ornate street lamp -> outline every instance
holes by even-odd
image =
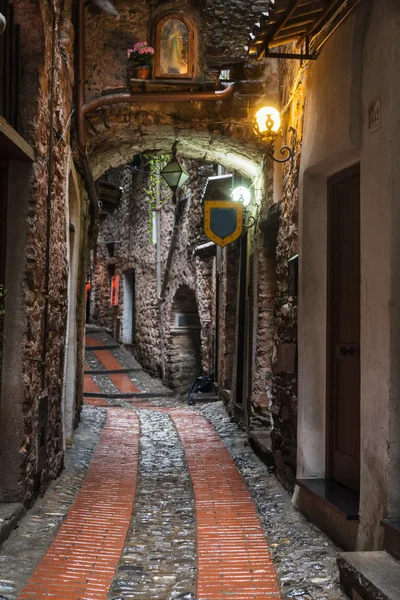
[[[283,163],[290,160],[293,161],[294,153],[293,149],[285,145],[280,150],[281,155],[285,155],[287,153],[286,157],[279,159],[274,156],[275,152],[274,142],[280,130],[281,122],[280,114],[278,110],[270,106],[266,106],[259,109],[256,114],[253,123],[253,128],[254,132],[266,149],[266,154],[276,162]]]
[[[172,158],[168,164],[162,169],[160,173],[163,178],[173,192],[173,202],[176,203],[176,195],[179,190],[182,187],[189,177],[189,175],[185,169],[181,165],[176,156],[175,149],[173,149],[173,154]]]

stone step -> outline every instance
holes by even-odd
[[[249,441],[250,445],[256,453],[267,466],[271,467],[275,464],[271,446],[272,445],[270,432],[266,431],[258,430],[254,430],[249,432]]]
[[[0,503],[0,546],[8,538],[12,531],[18,523],[20,519],[24,516],[25,512],[24,507],[22,503]]]
[[[387,553],[383,551],[372,551],[370,552],[347,552],[339,554],[337,561],[340,574],[340,583],[345,592],[354,600],[399,600],[400,596],[400,563]]]
[[[216,394],[211,392],[212,393],[193,393],[190,395],[191,403],[195,404],[198,403],[215,402],[219,400],[219,398]]]
[[[86,375],[100,375],[121,374],[127,374],[136,372],[140,372],[143,370],[142,369],[138,367],[139,368],[132,367],[134,368],[111,369],[111,370],[102,369],[92,370],[85,370],[84,373]]]
[[[166,390],[168,391],[152,392],[139,392],[117,393],[110,393],[84,392],[83,396],[86,398],[124,399],[125,398],[165,398],[174,397],[175,395],[174,391]]]
[[[100,341],[99,340],[99,345],[93,346],[85,346],[86,351],[90,351],[107,350],[119,349],[120,347],[120,345],[116,344],[111,344],[101,345]]]

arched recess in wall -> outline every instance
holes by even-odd
[[[79,262],[81,234],[80,205],[79,189],[75,170],[72,166],[69,176],[68,187],[68,212],[66,238],[67,242],[68,274],[68,312],[65,355],[63,412],[64,441],[70,437],[74,428],[76,397],[77,342],[77,300],[79,277]]]
[[[155,50],[153,75],[157,78],[163,78],[194,79],[196,75],[197,49],[197,35],[194,22],[181,12],[173,12],[165,15],[158,19],[155,26],[153,36],[153,42]]]
[[[201,347],[201,328],[196,299],[194,291],[186,285],[182,285],[178,289],[174,297],[172,308],[170,326],[170,340],[168,358],[169,381],[172,388],[182,394],[186,394],[190,385],[202,372]]]

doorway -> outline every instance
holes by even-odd
[[[7,228],[7,171],[4,166],[0,165],[0,395],[1,393],[1,377],[2,369],[3,347],[3,321],[4,299],[5,287],[6,265]],[[1,417],[1,396],[0,398],[0,419]]]
[[[73,173],[71,170],[69,177],[68,200],[69,208],[68,219],[69,217],[67,236],[68,276],[68,302],[66,342],[65,382],[64,397],[64,443],[71,437],[75,424],[76,386],[77,352],[77,321],[79,269],[80,225],[80,205],[78,193],[78,187]]]
[[[328,475],[335,481],[357,492],[360,487],[360,170],[358,164],[328,179],[328,351],[327,398],[328,402],[327,419],[327,439]]]
[[[136,304],[135,300],[136,296],[135,287],[135,270],[129,270],[124,273],[123,280],[123,344],[134,344],[136,336]]]

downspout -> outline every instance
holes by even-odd
[[[169,281],[169,277],[172,261],[177,239],[180,219],[181,217],[183,204],[185,200],[185,198],[181,200],[177,199],[175,210],[175,215],[173,231],[172,235],[169,249],[165,268],[161,292],[160,301],[163,302],[167,286]]]
[[[161,280],[162,276],[161,271],[162,265],[161,242],[161,200],[160,177],[160,164],[157,160],[156,187],[156,198],[155,217],[156,239],[156,277],[157,295],[159,314],[160,340],[161,346],[160,348],[161,352],[161,365],[162,379],[164,380],[166,375],[165,360],[165,349],[164,336],[162,335],[163,327],[163,304],[161,300],[161,286],[162,282]]]
[[[42,336],[41,371],[41,386],[42,392],[45,388],[46,378],[46,366],[48,333],[49,311],[50,264],[51,236],[51,224],[52,192],[54,172],[53,163],[54,134],[53,130],[54,124],[54,108],[55,86],[55,65],[57,17],[56,10],[53,1],[49,1],[49,5],[52,13],[52,35],[51,66],[50,97],[49,134],[49,144],[47,166],[48,176],[48,180],[46,200],[46,236],[45,259],[44,301],[43,323]]]

